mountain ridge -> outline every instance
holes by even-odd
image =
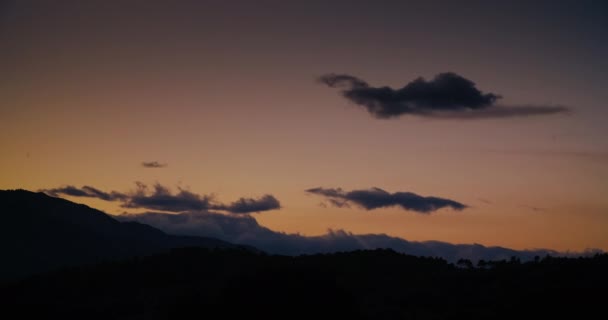
[[[154,227],[136,222],[122,222],[99,210],[63,199],[21,189],[15,190],[0,190],[0,201],[3,205],[0,217],[2,221],[0,228],[0,249],[4,254],[4,262],[0,266],[0,280],[22,277],[63,267],[95,263],[105,261],[159,253],[181,247],[230,248],[241,248],[249,250],[254,248],[236,245],[214,238],[170,235]]]

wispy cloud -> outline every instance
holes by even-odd
[[[522,204],[518,206],[524,208],[525,208],[535,212],[539,212],[547,210],[545,209],[547,208],[543,208],[529,205]]]
[[[486,199],[482,198],[480,198],[476,199],[485,204],[491,205],[489,204],[492,204],[492,202]]]
[[[541,150],[511,149],[484,149],[477,152],[511,155],[531,156],[546,157],[561,157],[576,158],[603,163],[608,163],[608,151],[599,150],[589,151],[565,150],[554,149],[554,150],[547,149]]]

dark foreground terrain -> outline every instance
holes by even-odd
[[[462,260],[458,267],[439,259],[414,257],[387,250],[363,251],[336,254],[293,257],[265,255],[241,249],[178,249],[164,254],[92,266],[65,269],[2,285],[0,291],[2,314],[15,314],[15,318],[38,317],[42,319],[56,318],[103,319],[213,319],[238,317],[261,319],[487,319],[567,318],[585,319],[596,313],[600,315],[606,312],[606,290],[608,286],[608,254],[585,258],[545,258],[522,264],[518,260],[484,263],[480,268]]]
[[[30,276],[38,273],[51,271],[61,267],[94,264],[104,261],[125,259],[131,257],[157,254],[181,247],[230,248],[240,248],[257,251],[255,249],[236,245],[213,238],[180,236],[170,235],[147,225],[134,222],[121,222],[98,210],[59,198],[51,197],[43,193],[37,193],[24,190],[0,190],[0,251],[2,255],[0,266],[0,282]]]

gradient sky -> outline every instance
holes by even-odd
[[[282,208],[253,215],[261,224],[274,230],[319,236],[329,228],[361,233],[383,233],[411,240],[439,240],[448,242],[564,250],[608,249],[608,89],[608,7],[605,1],[447,1],[443,2],[347,1],[1,1],[0,10],[0,188],[37,190],[72,185],[126,192],[135,188],[135,181],[216,196],[222,202],[271,194],[281,201]],[[442,72],[454,72],[475,82],[477,89],[502,95],[501,104],[567,106],[569,113],[495,119],[435,119],[407,115],[392,119],[378,119],[316,80],[327,72],[355,75],[373,85],[400,88],[419,76],[429,79]],[[379,188],[453,199],[470,207],[461,211],[442,209],[426,215],[396,207],[372,210],[318,206],[323,199],[304,191],[316,187],[355,189]],[[126,211],[116,203],[81,198],[69,198],[115,214]],[[143,160],[168,164],[163,168],[143,168]]]

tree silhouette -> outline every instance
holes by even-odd
[[[467,259],[462,259],[462,258],[457,261],[457,265],[464,268],[470,269],[474,268],[474,266],[471,260]]]

